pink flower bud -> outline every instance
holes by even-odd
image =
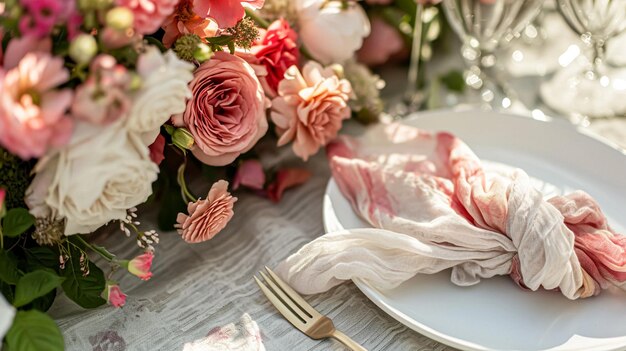
[[[107,298],[108,303],[115,307],[121,307],[125,305],[127,296],[123,293],[118,285],[113,283],[107,283],[106,300]]]
[[[149,280],[152,276],[152,272],[150,272],[154,255],[152,252],[147,252],[143,254],[136,257],[128,262],[127,268],[130,273],[138,277],[143,280]]]
[[[0,188],[0,219],[5,213],[5,206],[4,204],[6,196],[6,191],[4,188]]]

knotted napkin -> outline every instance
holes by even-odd
[[[623,287],[626,280],[626,238],[613,232],[597,203],[587,194],[581,191],[545,199],[541,192],[533,187],[529,177],[523,170],[503,168],[492,170],[485,166],[466,144],[449,133],[433,133],[398,124],[375,126],[359,138],[343,136],[327,148],[333,178],[356,212],[374,228],[353,229],[327,234],[306,245],[280,265],[277,270],[299,292],[309,294],[325,291],[345,280],[359,278],[380,289],[392,289],[417,274],[430,274],[451,268],[451,281],[458,285],[467,286],[497,275],[509,275],[520,286],[527,289],[556,289],[569,299],[593,296],[611,284]]]

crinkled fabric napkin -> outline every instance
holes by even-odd
[[[259,328],[256,322],[246,313],[241,318],[239,322],[226,325],[221,327],[217,327],[211,330],[206,337],[184,345],[183,351],[262,351],[266,351],[262,341]]]
[[[393,288],[417,274],[430,274],[451,268],[451,281],[458,285],[467,286],[497,275],[509,275],[519,286],[529,289],[557,289],[569,299],[593,296],[611,284],[624,288],[626,277],[626,238],[613,232],[597,203],[587,194],[581,191],[548,199],[532,186],[528,176],[523,170],[493,171],[485,167],[467,145],[449,133],[436,134],[397,124],[374,127],[360,138],[342,137],[328,147],[328,155],[334,179],[356,212],[375,228],[348,230],[327,234],[311,242],[278,266],[277,270],[295,289],[305,294],[320,293],[348,279],[360,278],[381,289]]]

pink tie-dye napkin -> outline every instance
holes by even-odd
[[[557,288],[566,298],[574,299],[592,296],[611,285],[623,287],[626,280],[626,238],[611,229],[598,204],[587,194],[581,191],[545,199],[542,193],[533,187],[527,174],[521,169],[486,167],[467,145],[450,133],[433,133],[397,124],[375,126],[360,138],[342,137],[327,148],[333,177],[357,214],[369,223],[373,228],[347,230],[325,235],[308,244],[281,264],[277,270],[301,293],[319,293],[349,279],[360,278],[382,289],[393,288],[417,274],[429,274],[451,269],[451,282],[463,286],[477,284],[482,278],[508,274],[521,287],[532,290]]]

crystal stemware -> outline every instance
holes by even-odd
[[[507,86],[501,77],[496,62],[495,51],[503,39],[518,34],[539,13],[544,0],[443,0],[443,7],[449,22],[462,41],[461,53],[468,66],[464,76],[466,84],[480,93],[480,97],[484,105],[494,108],[509,108],[515,99],[514,94]]]
[[[555,75],[553,79],[543,85],[541,93],[545,102],[551,107],[574,118],[594,118],[615,116],[626,112],[626,79],[618,77],[605,63],[605,45],[608,40],[618,35],[626,30],[626,0],[557,0],[558,9],[567,23],[593,52],[590,60],[578,60],[573,63],[574,67],[568,67]]]

